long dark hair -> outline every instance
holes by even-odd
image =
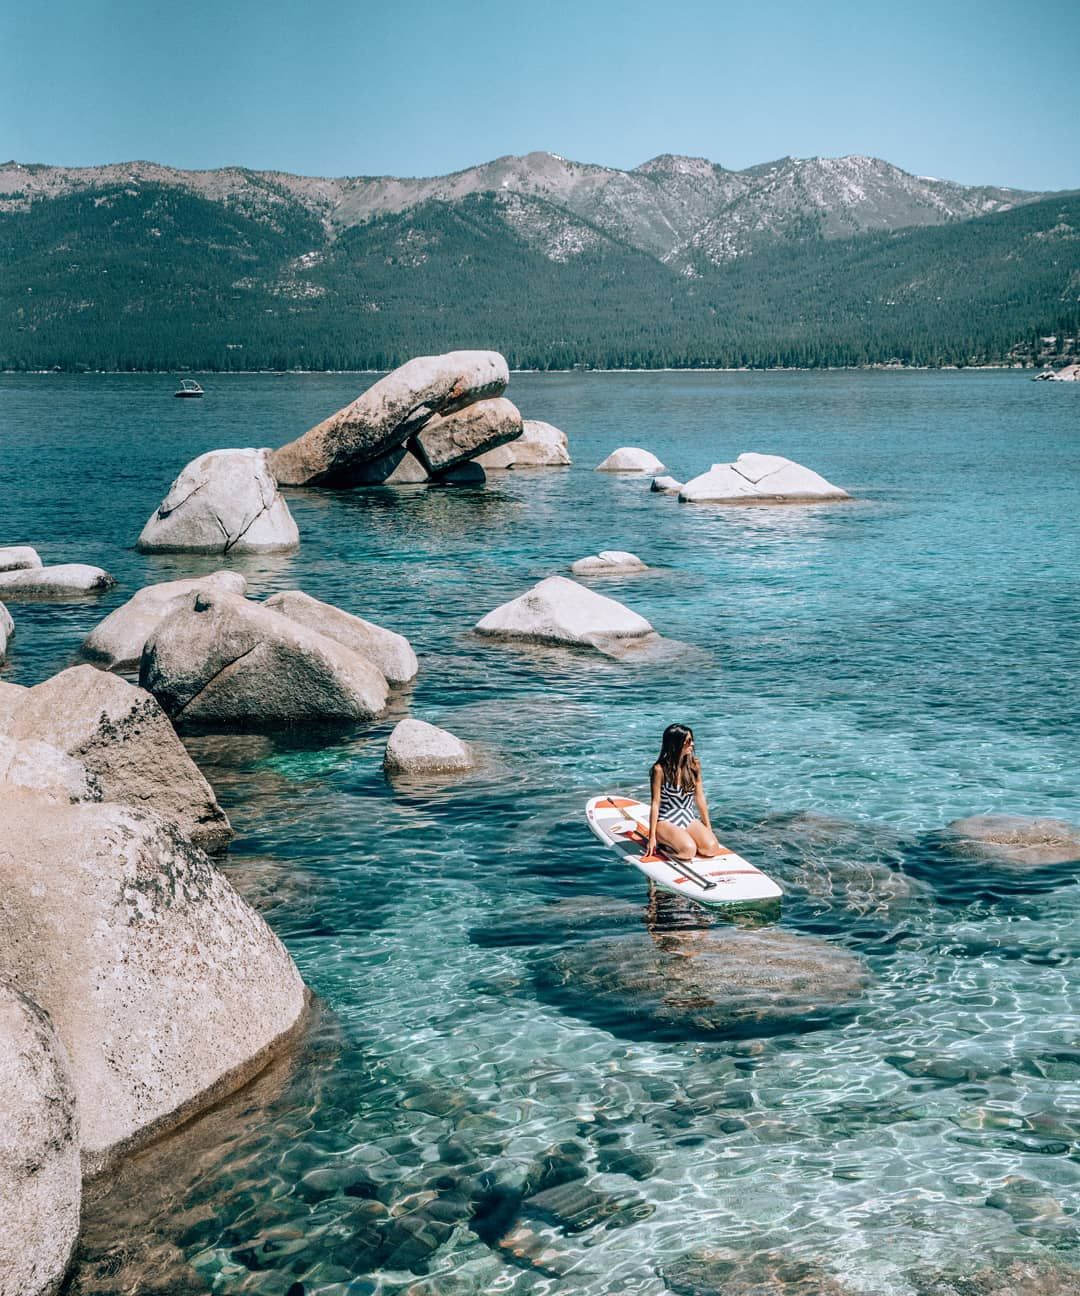
[[[685,792],[695,791],[700,773],[700,763],[692,750],[684,751],[687,736],[693,741],[693,731],[687,726],[676,723],[668,726],[663,732],[660,753],[656,763],[660,766],[665,781]]]

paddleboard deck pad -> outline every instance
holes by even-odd
[[[774,899],[783,894],[779,885],[753,865],[729,849],[721,847],[721,855],[708,858],[699,856],[683,865],[664,851],[647,857],[649,806],[618,794],[607,794],[589,799],[586,809],[587,820],[594,834],[658,886],[672,893],[685,896],[705,906],[718,906]]]

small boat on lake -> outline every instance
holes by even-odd
[[[179,389],[174,392],[174,397],[179,398],[192,398],[201,397],[205,394],[202,388],[196,381],[189,379],[183,379]]]

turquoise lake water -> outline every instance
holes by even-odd
[[[188,740],[239,834],[223,866],[284,940],[323,1005],[301,1054],[89,1192],[80,1293],[583,1293],[832,1292],[917,1296],[944,1273],[1024,1259],[1080,1273],[1080,1049],[1074,964],[1080,907],[1073,865],[1012,874],[949,856],[938,834],[952,819],[992,811],[1080,820],[1076,738],[1080,716],[1080,387],[1034,384],[1020,373],[515,374],[508,395],[570,435],[572,469],[492,474],[486,487],[286,493],[303,541],[296,555],[232,560],[257,598],[295,586],[407,635],[421,658],[417,684],[384,720],[351,734],[215,735]],[[209,448],[281,444],[355,396],[371,379],[356,375],[207,377],[204,401],[174,402],[167,376],[0,376],[0,543],[34,543],[46,561],[104,565],[121,586],[98,601],[12,606],[18,630],[0,678],[29,685],[67,665],[86,631],[141,584],[216,569],[211,559],[136,554],[134,539],[184,463]],[[643,982],[654,956],[679,971],[725,924],[674,903],[649,907],[643,882],[588,835],[582,807],[599,790],[644,794],[662,728],[674,719],[693,725],[717,834],[785,886],[782,912],[753,920],[863,961],[869,984],[848,1009],[725,1032]],[[683,646],[653,665],[494,645],[469,633],[482,614],[575,559],[608,548],[633,550],[653,567],[635,578],[591,581]],[[638,480],[591,471],[617,445],[650,448],[680,480],[751,449],[803,461],[858,498],[842,506],[730,509],[681,505]],[[443,786],[388,786],[380,767],[385,738],[405,709],[476,744],[485,758],[479,774]],[[716,1252],[706,1277],[684,1258],[699,1246]]]

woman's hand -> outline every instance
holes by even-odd
[[[646,851],[646,856],[654,856],[657,852],[657,844],[655,835],[650,835],[648,839]]]

